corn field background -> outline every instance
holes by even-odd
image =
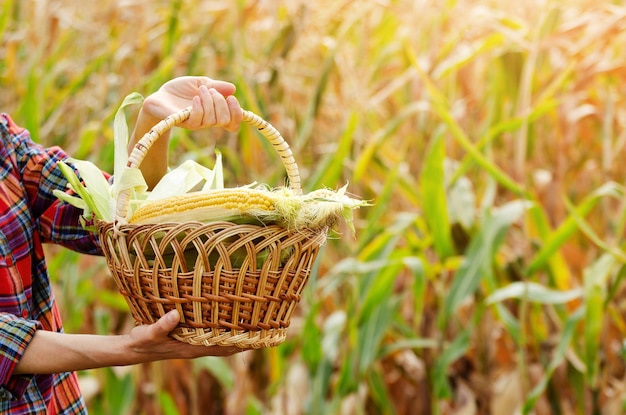
[[[307,190],[343,186],[374,205],[357,211],[355,237],[343,228],[326,244],[290,328],[288,341],[278,347],[222,358],[173,361],[80,372],[81,384],[92,414],[620,414],[626,412],[626,303],[625,198],[623,181],[626,176],[626,8],[620,1],[376,0],[171,0],[3,0],[0,4],[0,106],[44,145],[59,145],[78,158],[89,159],[108,172],[113,170],[112,117],[125,96],[134,90],[146,96],[169,78],[186,74],[203,75],[235,82],[241,105],[270,121],[292,145]],[[134,324],[101,258],[80,256],[56,247],[47,247],[50,271],[68,332],[126,333]],[[211,167],[215,145],[223,152],[227,186],[258,181],[280,186],[285,178],[278,159],[251,128],[243,126],[236,135],[219,131],[176,131],[170,153],[173,166],[190,157]]]

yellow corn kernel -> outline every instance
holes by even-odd
[[[230,188],[191,193],[152,201],[136,209],[130,219],[130,223],[162,223],[170,221],[179,222],[194,220],[206,222],[220,220],[227,220],[232,217],[246,215],[254,216],[274,211],[274,200],[270,192],[257,189],[243,188]]]

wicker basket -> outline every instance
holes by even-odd
[[[292,231],[277,225],[263,226],[225,222],[202,223],[194,222],[137,225],[125,223],[130,193],[124,192],[118,196],[115,222],[98,222],[98,232],[107,263],[121,293],[125,298],[137,324],[152,324],[170,310],[177,309],[181,316],[181,323],[171,334],[175,339],[197,345],[236,346],[245,349],[276,346],[284,341],[291,316],[299,301],[320,248],[326,241],[327,229]],[[271,142],[283,161],[291,188],[297,193],[301,193],[299,172],[289,147],[274,127],[251,112],[244,111],[244,121],[254,126]],[[166,131],[189,117],[189,107],[160,122],[140,140],[129,157],[128,167],[138,167],[154,141]]]

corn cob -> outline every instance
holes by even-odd
[[[191,193],[161,199],[147,203],[135,210],[130,219],[130,223],[140,224],[145,223],[156,223],[194,221],[203,221],[234,220],[238,218],[249,217],[262,219],[276,216],[275,207],[275,199],[270,192],[258,189],[246,188],[230,188]]]

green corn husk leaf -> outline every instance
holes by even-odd
[[[124,100],[118,109],[114,118],[113,128],[114,130],[114,177],[119,178],[126,167],[128,159],[128,153],[129,133],[124,111],[128,106],[142,104],[144,97],[140,94],[135,92],[126,96]]]
[[[169,171],[149,193],[146,200],[156,200],[200,190],[205,191],[223,188],[223,183],[222,160],[221,153],[216,149],[216,161],[215,168],[212,170],[192,160],[187,160],[173,170]]]
[[[212,189],[224,189],[224,180],[222,160],[222,154],[216,147],[215,151],[216,155],[216,161],[213,170],[213,179],[212,183],[207,180],[202,190],[205,191]]]
[[[58,164],[60,170],[68,181],[68,187],[76,193],[79,197],[68,195],[67,193],[57,190],[53,192],[60,200],[67,202],[78,208],[83,210],[81,223],[86,229],[95,219],[99,220],[110,221],[112,217],[111,211],[112,201],[109,184],[101,170],[96,167],[93,163],[87,161],[74,159],[67,160],[74,165],[80,173],[82,182],[71,166],[61,160]]]
[[[129,106],[142,104],[144,99],[142,95],[136,92],[127,95],[115,114],[113,125],[114,135],[114,174],[115,180],[111,192],[115,201],[123,190],[130,189],[131,199],[137,197],[136,193],[142,194],[148,189],[142,174],[138,169],[127,167],[128,157],[129,132],[126,120],[125,109]],[[114,207],[112,207],[112,212],[115,212]]]
[[[85,201],[79,197],[70,195],[70,194],[63,192],[59,190],[54,190],[53,193],[55,196],[64,202],[70,204],[79,209],[81,209],[86,212],[87,210],[91,215],[91,211]]]
[[[112,220],[112,205],[113,201],[110,190],[110,185],[103,173],[96,165],[88,161],[73,159],[69,160],[78,170],[84,183],[85,191],[89,193],[93,202],[92,210],[98,219],[106,221]]]
[[[77,198],[68,195],[61,191],[53,191],[56,197],[83,210],[83,215],[80,220],[83,227],[93,229],[94,220],[112,221],[114,217],[115,202],[120,183],[125,183],[120,178],[125,168],[128,157],[127,150],[129,132],[125,118],[124,110],[127,106],[142,103],[144,98],[138,93],[132,93],[126,97],[115,116],[114,124],[115,150],[114,171],[116,178],[116,182],[113,188],[105,178],[101,170],[92,163],[84,160],[73,159],[69,160],[77,169],[85,185],[83,185],[73,169],[64,162],[59,162],[59,168],[68,181],[70,187],[84,203],[78,202]]]

